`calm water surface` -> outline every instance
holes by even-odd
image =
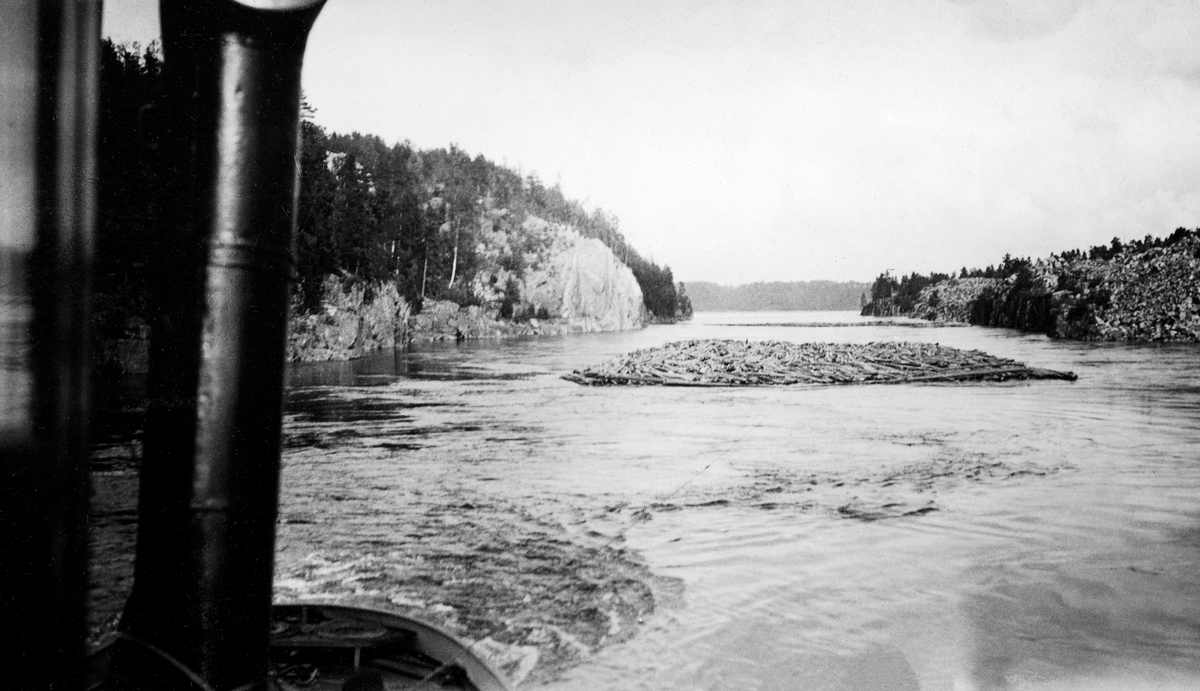
[[[450,482],[470,483],[506,502],[556,516],[591,516],[590,526],[644,555],[655,574],[680,580],[682,593],[665,600],[632,641],[603,649],[550,688],[563,689],[1200,689],[1200,347],[1068,343],[991,328],[783,327],[771,323],[863,321],[852,313],[818,313],[701,313],[693,322],[627,333],[429,347],[350,362],[296,366],[290,386],[361,407],[384,396],[423,402],[403,410],[401,446],[393,430],[375,440]],[[819,389],[758,388],[580,387],[558,376],[637,349],[682,339],[710,337],[804,341],[930,341],[1078,373],[1080,380],[983,385],[844,386]],[[871,521],[850,517],[845,507],[864,506],[897,515],[916,506],[926,512]]]

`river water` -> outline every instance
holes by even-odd
[[[436,487],[451,488],[463,514],[484,505],[563,529],[637,557],[654,577],[654,609],[614,644],[583,646],[575,663],[555,678],[530,677],[530,685],[555,689],[1200,689],[1200,347],[1075,343],[997,329],[793,325],[800,322],[860,322],[854,313],[815,313],[699,313],[694,321],[635,332],[423,347],[350,362],[293,367],[282,484],[281,570],[308,560],[311,575],[314,548],[404,542],[405,525],[393,525],[371,537],[322,529],[323,506],[353,501],[354,488],[374,492],[364,512],[390,511],[380,495],[416,497]],[[719,389],[577,386],[559,375],[635,350],[693,337],[848,342],[895,340],[934,342],[1079,374],[1076,382]]]

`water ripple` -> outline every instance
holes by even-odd
[[[437,346],[350,363],[295,368],[287,431],[290,440],[311,441],[355,468],[355,480],[409,497],[424,484],[453,480],[472,504],[492,502],[642,554],[655,574],[682,581],[683,591],[657,590],[658,608],[631,640],[601,649],[550,687],[562,689],[693,688],[983,689],[1194,688],[1200,680],[1200,470],[1200,351],[1196,347],[1066,343],[995,329],[792,328],[727,324],[801,321],[796,315],[702,315],[696,322],[636,332],[487,345]],[[1077,372],[1079,381],[975,385],[708,390],[577,387],[557,375],[637,349],[706,336],[842,341],[919,340],[984,351],[1040,367]],[[285,464],[324,463],[298,442]],[[355,487],[332,481],[325,490],[356,502]],[[818,321],[850,321],[852,315],[819,315]]]

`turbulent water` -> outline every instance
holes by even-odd
[[[824,313],[704,313],[689,323],[628,333],[436,348],[347,363],[295,368],[292,393],[378,403],[382,391],[422,405],[404,410],[405,420],[360,445],[398,444],[396,470],[416,482],[451,484],[476,503],[490,502],[564,523],[585,523],[592,537],[616,540],[646,561],[652,575],[677,582],[632,636],[591,653],[550,686],[554,688],[939,689],[1196,688],[1200,681],[1200,351],[1194,347],[1071,343],[995,329],[943,328],[753,326],[766,323],[857,321],[853,315]],[[635,349],[693,337],[812,341],[933,341],[1079,374],[1078,382],[834,387],[818,390],[576,386],[558,375]],[[387,462],[377,460],[374,474],[388,476]]]
[[[752,325],[860,320],[850,313],[818,313],[703,313],[690,323],[623,333],[433,347],[349,362],[296,366],[290,374],[277,589],[283,597],[371,598],[432,616],[509,656],[508,673],[532,686],[559,689],[1149,689],[1200,686],[1200,348],[1076,343],[994,329]],[[692,337],[806,341],[931,341],[1079,374],[1077,382],[719,389],[577,386],[559,375],[644,347]]]

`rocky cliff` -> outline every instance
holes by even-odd
[[[517,229],[506,231],[507,224],[499,223],[506,212],[490,212],[481,217],[481,241],[476,250],[484,267],[467,279],[474,304],[462,305],[446,300],[425,299],[419,312],[412,310],[391,284],[344,284],[336,278],[327,278],[323,293],[327,296],[319,309],[303,314],[294,303],[288,341],[288,359],[305,361],[354,358],[372,350],[394,347],[408,341],[493,338],[640,329],[649,321],[639,285],[632,272],[600,240],[584,238],[568,226],[529,216]]]
[[[999,291],[1004,282],[998,279],[980,278],[968,278],[943,281],[923,290],[911,316],[922,319],[969,323],[975,307],[988,291]]]
[[[638,329],[649,323],[640,288],[632,272],[600,240],[584,238],[568,226],[529,216],[517,229],[507,232],[495,221],[504,215],[502,211],[481,217],[483,240],[477,250],[485,259],[484,268],[468,280],[472,304],[463,305],[447,300],[426,299],[418,312],[400,294],[394,282],[368,282],[328,275],[322,286],[322,302],[316,310],[303,310],[298,292],[293,299],[287,337],[287,358],[292,361],[315,361],[356,358],[376,350],[393,348],[411,341],[498,338]],[[145,372],[149,329],[139,322],[122,338],[103,343],[100,355],[106,368],[118,373]]]
[[[1150,249],[1139,253],[1123,253],[1110,262],[1088,262],[1062,268],[1060,283],[1065,289],[1055,293],[1057,328],[1061,335],[1092,340],[1123,340],[1193,342],[1200,341],[1200,238],[1190,237],[1173,246]]]
[[[1193,235],[1167,246],[1119,253],[1110,260],[1084,259],[1067,260],[1057,257],[1041,260],[1005,279],[974,278],[943,281],[923,289],[911,311],[903,314],[886,298],[866,306],[863,313],[884,316],[897,314],[931,320],[952,321],[1046,333],[1052,337],[1087,340],[1200,342],[1200,238]]]
[[[359,357],[374,350],[392,348],[405,342],[411,309],[392,283],[345,282],[331,276],[326,278],[323,288],[324,298],[319,310],[305,313],[300,307],[298,299],[293,300],[287,338],[287,359],[314,361]]]
[[[593,332],[637,329],[646,325],[648,316],[644,305],[642,292],[632,272],[599,239],[586,239],[566,226],[547,222],[532,216],[522,226],[528,232],[553,234],[542,261],[537,262],[526,271],[521,282],[521,299],[538,313],[544,310],[553,317],[566,321],[570,332]]]

